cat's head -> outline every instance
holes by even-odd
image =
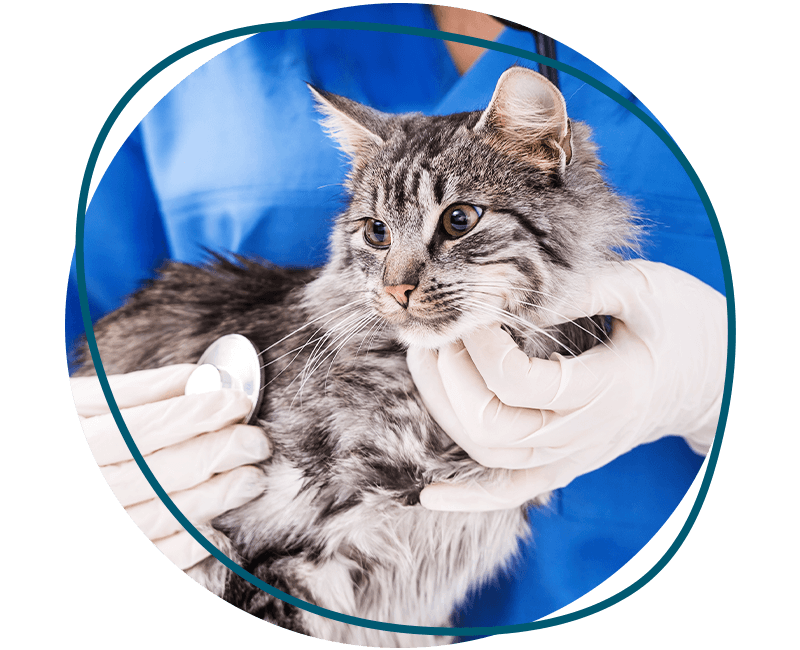
[[[557,299],[567,297],[585,278],[633,240],[636,230],[628,205],[610,190],[598,172],[599,163],[586,125],[569,121],[563,96],[546,78],[528,69],[514,66],[501,76],[486,110],[444,116],[388,115],[345,98],[312,88],[326,129],[352,161],[346,185],[350,199],[347,209],[338,217],[332,238],[331,260],[324,274],[338,291],[366,304],[376,315],[395,326],[404,343],[436,348],[482,326],[500,322],[519,330],[519,319],[540,321]]]

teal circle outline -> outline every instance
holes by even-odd
[[[261,24],[230,30],[196,41],[165,58],[140,77],[118,102],[104,123],[91,151],[81,185],[78,207],[75,250],[80,308],[88,346],[102,390],[114,419],[135,461],[150,485],[170,512],[193,538],[226,567],[250,583],[282,601],[314,614],[348,624],[397,633],[460,636],[496,635],[548,628],[581,619],[608,608],[633,594],[653,579],[669,562],[683,543],[697,518],[708,491],[718,458],[731,399],[735,351],[735,311],[730,263],[719,223],[709,198],[693,168],[677,145],[657,122],[623,96],[577,68],[526,50],[462,35],[419,28],[349,21],[310,20]],[[207,46],[231,39],[263,32],[295,29],[343,29],[422,36],[478,46],[544,64],[576,77],[620,104],[639,118],[660,138],[682,165],[699,195],[711,223],[721,260],[726,292],[728,324],[728,346],[724,391],[719,421],[700,490],[690,513],[680,532],[665,554],[647,573],[625,589],[599,603],[568,614],[529,623],[498,626],[460,628],[417,626],[379,622],[343,614],[311,604],[279,590],[252,575],[225,555],[200,533],[178,509],[153,475],[129,433],[110,388],[99,354],[89,311],[85,277],[83,242],[89,187],[100,151],[113,124],[136,93],[160,72],[184,57]]]

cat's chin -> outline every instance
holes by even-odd
[[[408,323],[397,326],[397,337],[407,348],[412,346],[432,350],[438,350],[445,346],[456,342],[482,326],[474,323],[457,322],[444,328],[437,328],[418,322],[416,323]]]
[[[398,329],[398,339],[407,347],[416,347],[433,350],[437,350],[446,345],[455,341],[451,336],[444,335],[429,331],[407,331],[403,329]]]

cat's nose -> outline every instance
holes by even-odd
[[[415,285],[401,284],[402,285],[386,286],[384,287],[386,292],[393,296],[398,303],[405,308],[407,309],[411,292],[417,287]]]

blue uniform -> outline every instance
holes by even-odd
[[[313,29],[262,33],[252,37],[222,53],[187,78],[149,113],[121,148],[100,183],[87,212],[85,235],[86,286],[94,319],[112,310],[166,259],[202,262],[205,248],[256,255],[282,265],[316,266],[325,263],[331,222],[343,204],[342,183],[346,169],[341,154],[321,130],[305,81],[387,112],[420,111],[430,115],[485,108],[501,73],[514,63],[536,68],[536,63],[488,50],[465,75],[459,76],[443,41],[422,37],[358,31]],[[575,600],[618,570],[654,535],[684,495],[702,462],[680,438],[668,438],[637,449],[557,492],[552,509],[530,512],[534,537],[513,569],[470,597],[455,621],[462,626],[506,625],[533,621]],[[653,225],[645,251],[647,257],[683,269],[723,292],[722,266],[707,215],[687,175],[664,144],[640,120],[608,97],[569,75],[560,72],[561,89],[567,100],[569,116],[591,124],[610,182],[636,203]],[[364,21],[437,29],[427,5],[356,6],[313,16],[318,19]],[[641,106],[637,99],[604,71],[566,46],[557,44],[557,59],[588,73]],[[67,342],[81,333],[74,263],[68,291]],[[535,41],[529,33],[506,29],[497,42],[536,52]]]

